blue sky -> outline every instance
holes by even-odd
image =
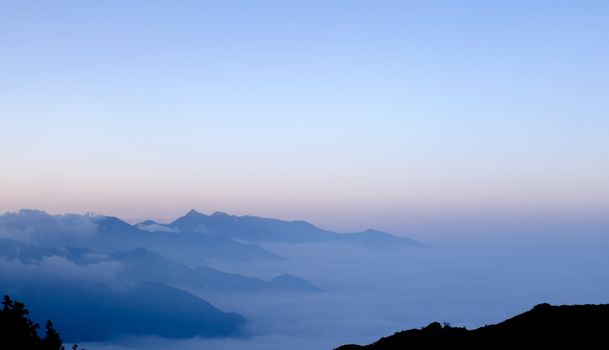
[[[1,1],[0,6],[0,106],[1,136],[0,211],[29,207],[58,212],[96,211],[135,220],[150,217],[167,220],[192,208],[310,220],[328,228],[348,230],[372,226],[399,229],[409,217],[507,211],[606,214],[609,209],[609,77],[609,3],[602,1],[215,1]]]

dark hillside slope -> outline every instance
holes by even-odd
[[[435,322],[421,329],[415,329],[399,332],[391,336],[383,338],[374,343],[365,346],[353,345],[340,346],[337,350],[354,350],[358,349],[375,350],[398,350],[456,349],[460,350],[495,349],[505,350],[576,349],[609,349],[609,305],[590,305],[552,306],[548,304],[541,304],[536,306],[531,310],[497,324],[485,326],[474,330],[468,330],[464,328],[453,327]]]

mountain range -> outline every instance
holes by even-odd
[[[52,319],[66,341],[102,341],[128,335],[152,335],[171,338],[214,337],[239,336],[243,334],[242,326],[246,323],[245,318],[236,313],[221,311],[208,302],[187,292],[162,283],[132,283],[125,285],[116,286],[99,283],[85,283],[75,280],[57,280],[50,278],[12,280],[0,279],[0,293],[13,295],[33,307],[32,318],[39,322]]]
[[[204,214],[191,209],[187,214],[166,225],[161,226],[170,230],[184,232],[217,233],[233,239],[254,244],[273,242],[284,243],[304,243],[330,241],[338,241],[371,245],[390,246],[417,246],[421,244],[411,239],[397,236],[371,229],[362,232],[352,233],[338,233],[322,229],[305,221],[289,221],[251,216],[239,216],[231,215],[221,212],[216,212],[210,215]]]
[[[52,319],[67,341],[99,341],[127,335],[154,335],[164,337],[218,337],[242,335],[245,318],[239,314],[220,310],[202,298],[212,293],[314,293],[322,291],[307,280],[285,273],[266,280],[218,270],[210,265],[216,260],[230,260],[247,263],[253,260],[265,260],[269,263],[290,258],[277,255],[261,245],[268,243],[296,244],[300,243],[339,242],[392,249],[419,245],[416,241],[372,230],[358,233],[342,234],[325,230],[303,221],[287,221],[249,216],[235,216],[217,212],[209,216],[194,210],[168,224],[163,224],[148,220],[132,225],[116,217],[87,214],[51,215],[34,209],[0,215],[0,291],[22,300],[37,311],[31,316],[36,320]]]
[[[33,243],[42,247],[72,246],[86,248],[107,253],[123,250],[130,250],[142,247],[158,253],[185,264],[194,265],[206,263],[209,259],[246,261],[257,259],[277,260],[283,258],[260,246],[263,243],[287,243],[340,242],[390,249],[421,246],[414,240],[370,229],[359,233],[337,233],[322,229],[304,221],[288,221],[250,216],[236,216],[218,212],[208,215],[192,210],[185,215],[166,225],[149,220],[133,225],[112,216],[84,215],[73,214],[59,215],[50,215],[42,211],[34,210],[20,210],[19,212],[0,215],[0,236]]]
[[[114,252],[108,254],[95,252],[89,249],[69,247],[44,248],[9,239],[0,238],[0,259],[7,261],[17,261],[25,264],[34,265],[43,263],[45,259],[55,257],[62,258],[79,266],[89,266],[101,263],[116,263],[121,265],[117,272],[117,278],[128,281],[162,283],[174,286],[203,291],[232,291],[245,292],[270,291],[321,291],[309,282],[301,278],[287,274],[279,275],[269,281],[237,274],[224,272],[206,265],[190,267],[177,262],[144,248],[138,248],[134,250]]]

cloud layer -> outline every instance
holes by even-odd
[[[28,209],[23,209],[16,212],[8,212],[0,216],[0,237],[9,238],[32,243],[50,236],[57,236],[69,238],[85,237],[93,235],[97,227],[95,220],[96,216],[92,214],[82,215],[74,214],[54,215],[50,215],[43,211]]]

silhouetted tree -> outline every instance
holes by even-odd
[[[31,321],[27,316],[29,313],[24,304],[13,300],[9,296],[5,295],[2,303],[3,307],[0,313],[0,348],[5,349],[17,348],[25,350],[37,350],[40,346],[41,340],[37,332],[39,325]]]
[[[52,321],[48,320],[46,324],[46,334],[41,343],[41,350],[63,350],[62,342],[61,338],[58,332],[54,329]]]
[[[2,308],[0,311],[0,349],[37,350],[64,350],[59,333],[55,330],[51,321],[47,321],[46,326],[46,335],[42,340],[38,334],[39,325],[28,318],[29,312],[25,307],[24,303],[14,301],[7,295],[5,295],[2,302]]]

